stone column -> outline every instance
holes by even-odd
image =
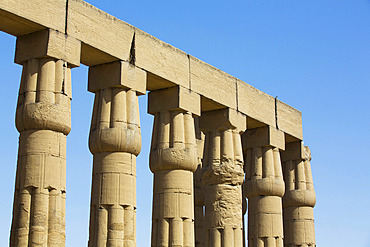
[[[204,199],[205,195],[204,190],[204,186],[202,183],[202,175],[203,159],[204,141],[205,137],[199,126],[199,122],[200,118],[198,116],[195,120],[195,124],[196,138],[198,158],[198,165],[196,170],[194,174],[194,195],[195,229],[195,247],[204,247],[205,242],[204,219],[205,218],[204,211]]]
[[[145,94],[146,73],[130,64],[120,61],[112,63],[94,66],[89,68],[89,91],[94,92],[95,96],[89,142],[90,151],[93,155],[93,165],[89,240],[88,247],[103,247],[136,246],[136,158],[141,149],[141,134],[139,118],[138,94]]]
[[[303,142],[293,142],[286,145],[286,150],[282,154],[283,167],[285,184],[285,194],[283,198],[284,230],[284,245],[287,247],[294,247],[299,246],[306,247],[310,246],[311,247],[316,246],[315,239],[314,223],[313,208],[316,204],[316,200],[312,177],[311,167],[310,163],[311,157],[310,151],[307,146],[303,146]]]
[[[206,137],[205,142],[205,148],[203,162],[203,172],[202,181],[205,187],[205,221],[206,247],[242,247],[242,196],[241,185],[243,181],[244,174],[243,169],[243,155],[242,151],[241,134],[246,130],[246,117],[235,110],[229,109],[223,109],[221,110],[211,111],[202,113],[200,125]]]
[[[194,115],[200,115],[200,96],[184,88],[179,86],[172,88],[149,92],[148,112],[154,115],[154,123],[152,141],[150,156],[150,168],[154,175],[153,215],[152,216],[152,247],[176,246],[179,247],[194,247],[194,205],[193,182],[193,174],[197,167],[197,154],[194,124]]]
[[[248,199],[248,247],[283,247],[283,230],[282,207],[282,197],[284,194],[284,184],[281,165],[280,154],[279,150],[283,150],[285,146],[284,139],[284,133],[270,126],[247,130],[243,138],[246,172],[245,192]]]
[[[20,133],[13,212],[10,242],[10,246],[14,247],[37,246],[65,246],[65,209],[66,187],[66,138],[71,128],[71,114],[70,110],[71,92],[71,68],[79,65],[80,51],[80,42],[50,29],[31,34],[18,37],[15,60],[16,63],[23,65],[23,69],[19,93],[16,115],[16,127]]]
[[[246,230],[245,221],[245,217],[247,210],[247,199],[245,189],[245,180],[242,185],[242,218],[243,236],[243,247],[247,246],[246,245],[246,240],[245,236]],[[246,167],[245,165],[244,168]]]

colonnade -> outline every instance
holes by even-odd
[[[311,157],[308,147],[304,147],[301,140],[286,141],[286,134],[275,126],[263,124],[250,128],[247,115],[228,106],[206,111],[202,108],[202,95],[178,85],[151,91],[148,96],[148,113],[154,115],[154,121],[149,166],[154,175],[151,247],[237,247],[246,246],[243,232],[248,231],[248,247],[315,246],[313,210],[316,201],[310,164]],[[71,69],[80,65],[81,42],[51,29],[18,37],[15,62],[23,66],[16,115],[16,126],[20,134],[10,246],[65,246],[66,158],[66,138],[71,128]],[[90,213],[89,246],[136,247],[136,159],[141,149],[141,136],[139,115],[138,96],[146,93],[147,72],[131,62],[118,60],[108,63],[89,67],[89,91],[95,94],[89,141],[90,150],[93,155],[93,169]],[[244,225],[244,215],[247,211],[248,217],[248,227]]]

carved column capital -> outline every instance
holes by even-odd
[[[155,115],[153,130],[152,142],[150,156],[150,168],[152,172],[163,170],[187,170],[193,172],[197,169],[197,153],[194,124],[194,116],[198,115],[200,111],[200,95],[178,86],[178,87],[149,92],[148,103],[148,113]]]
[[[311,167],[310,163],[311,157],[310,149],[306,146],[304,146],[302,140],[297,142],[293,142],[286,145],[286,150],[282,154],[282,158],[284,174],[284,178],[286,186],[286,192],[283,198],[283,207],[292,207],[307,206],[314,207],[316,203],[316,197],[314,189],[312,176]]]
[[[200,127],[206,136],[205,145],[205,150],[203,158],[203,174],[202,179],[203,183],[208,185],[224,183],[236,185],[240,185],[243,181],[244,172],[243,171],[243,157],[241,141],[241,134],[246,130],[246,116],[235,110],[229,108],[226,109],[204,112],[200,118]]]

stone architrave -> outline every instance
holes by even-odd
[[[205,221],[204,208],[204,197],[205,199],[204,186],[201,181],[202,176],[203,158],[204,142],[205,138],[204,133],[200,130],[199,123],[200,118],[198,116],[195,120],[195,126],[196,138],[198,158],[198,165],[196,170],[194,174],[194,200],[195,234],[195,247],[204,247],[205,242],[204,219]]]
[[[283,198],[283,208],[284,230],[284,246],[289,247],[303,246],[310,247],[316,246],[315,238],[314,221],[313,208],[316,203],[316,198],[313,183],[310,160],[311,160],[311,154],[309,148],[300,141],[286,144],[286,150],[282,154],[283,169],[285,184],[285,194]]]
[[[242,247],[242,194],[241,187],[244,175],[243,168],[243,157],[241,135],[246,130],[246,117],[235,110],[231,109],[224,109],[206,112],[202,112],[200,119],[200,127],[205,134],[205,147],[203,159],[202,180],[205,187],[205,247]]]
[[[145,85],[146,76],[145,72],[125,62],[117,61],[117,62],[90,67],[89,74],[89,90],[95,93],[95,97],[89,141],[90,150],[93,155],[93,164],[89,240],[88,247],[103,247],[136,246],[136,158],[139,154],[141,149],[141,134],[139,117],[138,88],[131,89],[124,86],[130,84]],[[145,88],[140,88],[140,92],[145,92]]]
[[[39,32],[18,37],[15,60],[16,63],[23,65],[23,69],[16,113],[16,126],[20,134],[12,223],[10,241],[10,247],[43,246],[65,246],[65,209],[66,187],[66,137],[71,129],[71,114],[70,110],[71,94],[71,68],[79,65],[80,49],[81,45],[79,41],[52,30],[44,30]],[[71,50],[75,52],[67,53]]]
[[[154,115],[154,122],[152,140],[150,155],[150,168],[154,175],[153,213],[152,218],[152,236],[151,247],[157,247],[172,246],[191,247],[195,247],[194,228],[194,209],[193,176],[198,164],[194,121],[194,116],[200,115],[200,96],[186,89],[177,87],[150,92],[148,102],[149,107],[148,112]]]
[[[245,159],[245,169],[246,175],[245,188],[245,192],[248,199],[248,247],[283,247],[283,229],[282,206],[282,198],[284,194],[284,184],[280,156],[280,150],[284,150],[285,145],[284,140],[284,133],[270,126],[247,130],[243,136],[243,144]]]

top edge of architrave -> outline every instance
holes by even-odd
[[[82,0],[67,0],[57,0],[52,2],[54,8],[51,8],[49,0],[24,0],[10,1],[0,0],[0,8],[22,18],[26,21],[63,32],[65,26],[67,34],[80,40],[83,44],[93,48],[92,56],[96,56],[91,61],[97,62],[102,55],[102,61],[129,60],[134,36],[135,40],[136,66],[159,77],[191,90],[226,107],[236,109],[250,117],[272,126],[276,125],[275,120],[272,116],[272,112],[275,112],[275,104],[272,108],[273,97],[259,90],[247,83],[175,47],[155,37],[140,29],[129,24]],[[301,112],[285,103],[278,101],[278,110],[283,112],[277,116],[278,124],[289,134],[302,140]],[[243,88],[253,94],[262,96],[261,102],[257,104],[248,102],[250,105],[245,108],[242,98],[241,92]],[[265,100],[268,106],[264,106],[267,117],[254,115],[250,109],[254,106],[262,105]],[[26,7],[36,1],[38,8],[27,9]],[[54,22],[46,21],[53,12],[56,16]],[[56,9],[54,4],[59,4],[60,13],[55,13],[51,9]],[[212,80],[207,79],[202,73],[207,73],[213,76]],[[91,49],[82,49],[82,51],[91,51]],[[294,115],[286,117],[284,116],[290,113]],[[91,59],[87,55],[85,59]],[[44,13],[49,13],[46,17]],[[161,59],[157,59],[160,54]]]

